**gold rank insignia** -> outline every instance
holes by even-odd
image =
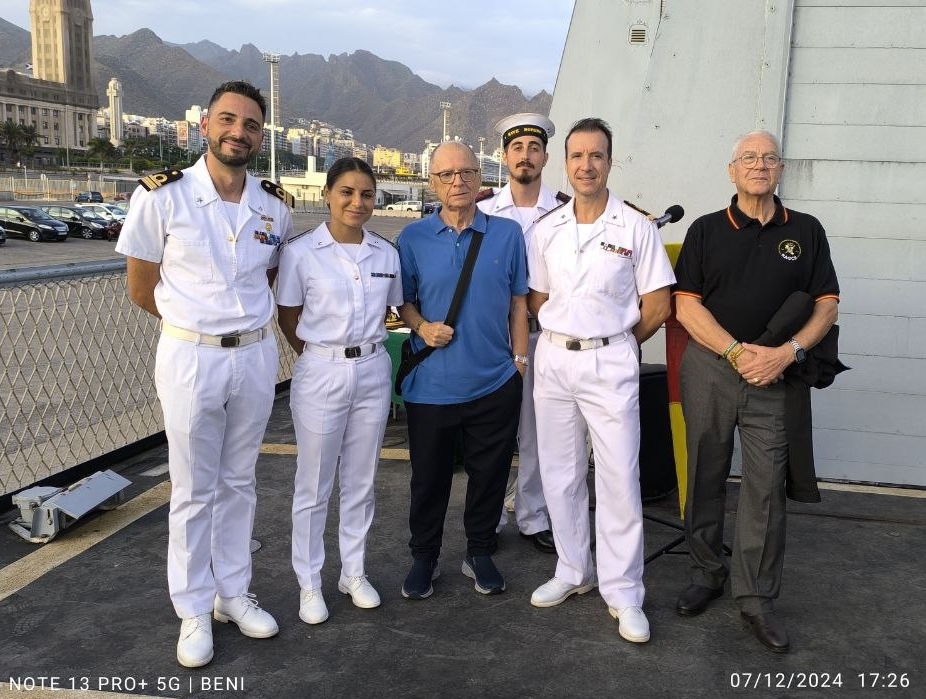
[[[148,191],[151,191],[169,183],[174,182],[182,178],[184,174],[179,170],[175,169],[171,169],[146,176],[138,180],[139,184]]]
[[[295,197],[290,193],[275,183],[269,180],[261,180],[261,187],[270,194],[278,198],[291,208],[295,205]]]

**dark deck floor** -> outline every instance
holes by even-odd
[[[68,560],[69,551],[105,529],[118,510],[90,519],[41,548],[23,542],[4,526],[0,533],[0,696],[108,696],[118,680],[132,693],[155,696],[320,697],[672,697],[768,696],[773,697],[926,696],[926,499],[881,493],[825,491],[823,505],[791,505],[783,592],[777,606],[792,636],[791,654],[770,654],[742,627],[729,591],[701,616],[689,620],[675,615],[675,599],[688,582],[686,556],[665,554],[646,565],[646,609],[652,628],[652,641],[639,645],[623,642],[598,593],[575,597],[555,609],[535,609],[528,603],[532,590],[551,576],[556,558],[538,552],[510,526],[501,534],[497,562],[509,585],[504,595],[484,597],[458,569],[465,548],[461,510],[465,475],[456,476],[444,544],[441,573],[432,598],[417,603],[403,599],[399,591],[409,563],[407,523],[409,464],[404,460],[382,459],[377,482],[377,510],[368,545],[368,574],[384,600],[377,610],[360,610],[337,592],[336,506],[330,516],[324,587],[331,615],[326,623],[311,627],[298,620],[298,586],[289,563],[291,485],[296,465],[291,453],[263,454],[258,465],[259,497],[254,535],[263,545],[254,556],[253,591],[282,627],[276,638],[258,641],[242,636],[233,625],[214,624],[215,658],[207,667],[191,671],[176,664],[175,647],[179,625],[168,600],[165,570],[167,519],[163,496],[165,476],[146,476],[141,473],[167,461],[164,447],[129,462],[121,472],[133,481],[129,495],[147,497],[156,508]],[[295,443],[285,394],[279,398],[265,441],[269,446]],[[19,692],[10,684],[43,678],[54,678],[65,688],[84,683],[92,692]],[[645,528],[648,554],[674,538],[677,531],[648,520]],[[646,513],[678,520],[675,495],[646,507]],[[386,447],[404,448],[402,423],[390,425]],[[730,486],[728,534],[733,536],[736,484]],[[841,681],[841,687],[798,688],[802,675],[806,684]],[[870,685],[892,681],[909,685],[892,689]],[[17,590],[29,574],[37,579]]]

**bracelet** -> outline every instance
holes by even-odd
[[[739,340],[734,340],[728,348],[723,352],[722,357],[726,360],[731,351],[739,344]]]
[[[419,334],[420,327],[427,322],[423,317],[419,323],[418,323],[414,329],[415,334]]]

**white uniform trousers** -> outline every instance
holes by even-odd
[[[325,558],[324,533],[329,501],[336,471],[339,477],[340,496],[339,541],[342,573],[348,577],[365,575],[365,541],[374,513],[374,481],[389,410],[390,394],[391,360],[384,348],[378,347],[374,354],[356,359],[319,357],[306,348],[294,366],[290,400],[298,449],[293,505],[292,561],[301,589],[321,588],[321,571]]]
[[[278,368],[278,351],[274,336],[239,348],[224,348],[197,344],[161,334],[158,346],[154,378],[162,407],[169,448],[169,469],[172,488],[170,504],[167,570],[170,596],[178,617],[186,618],[212,612],[215,595],[234,597],[248,591],[251,577],[250,543],[256,503],[255,465],[275,395],[275,380]]]
[[[596,349],[572,351],[552,344],[546,337],[541,338],[537,348],[534,395],[541,474],[558,556],[555,576],[573,585],[586,583],[596,576],[590,549],[589,500],[587,484],[586,425],[591,436],[595,457],[597,575],[600,593],[610,608],[641,606],[644,598],[642,506],[639,481],[639,366],[634,337]]]
[[[519,463],[516,475],[515,500],[515,519],[521,534],[530,535],[550,529],[549,519],[540,475],[537,444],[537,425],[533,401],[534,367],[537,343],[541,333],[538,331],[529,335],[528,355],[529,365],[523,374],[523,391],[517,438],[518,442],[518,459]],[[499,531],[508,522],[508,513],[503,505]]]

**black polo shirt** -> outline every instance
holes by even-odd
[[[829,297],[838,299],[839,287],[824,229],[814,216],[786,209],[774,196],[776,209],[773,218],[764,226],[739,210],[735,194],[728,208],[697,218],[688,230],[675,269],[677,283],[673,288],[673,294],[685,294],[698,297],[722,327],[739,341],[752,342],[765,331],[767,323],[791,293],[803,290],[816,300]]]

